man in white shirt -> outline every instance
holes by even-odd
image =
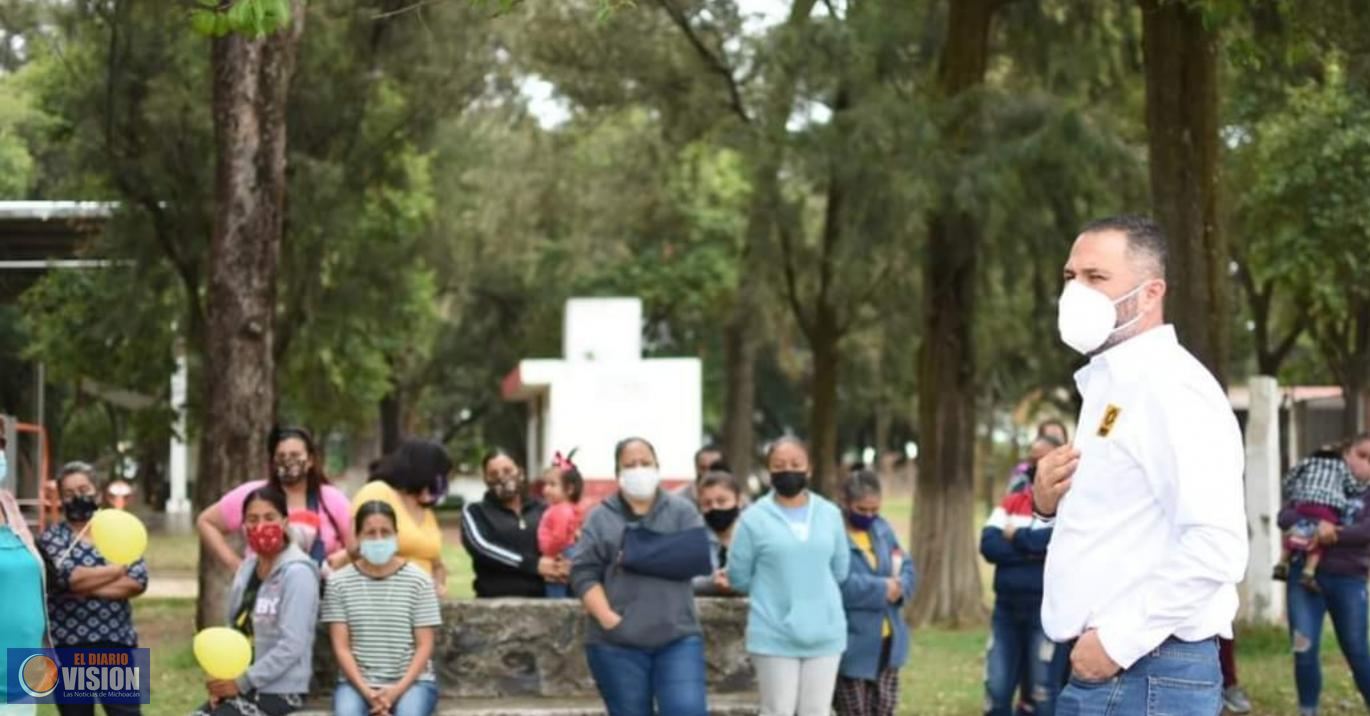
[[[1244,454],[1240,432],[1224,391],[1204,366],[1178,343],[1173,327],[1164,323],[1166,247],[1162,230],[1148,218],[1124,216],[1093,222],[1080,232],[1065,267],[1059,319],[1062,340],[1091,359],[1075,376],[1083,401],[1075,443],[1055,450],[1040,462],[1033,488],[1034,512],[1056,522],[1045,568],[1042,625],[1056,642],[1075,642],[1071,657],[1071,680],[1057,701],[1057,716],[1156,714],[1217,715],[1222,705],[1217,636],[1229,637],[1238,602],[1236,584],[1243,578],[1248,554],[1243,487]]]

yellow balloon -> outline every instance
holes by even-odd
[[[148,535],[145,527],[137,517],[125,511],[116,509],[104,509],[97,512],[90,524],[91,540],[104,558],[111,563],[126,565],[131,565],[143,556],[148,544]]]
[[[246,636],[236,630],[225,627],[210,627],[200,631],[193,639],[193,651],[198,663],[207,674],[215,679],[224,680],[234,680],[246,672],[251,663],[252,655],[252,648]]]

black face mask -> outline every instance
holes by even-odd
[[[771,485],[777,494],[783,497],[790,498],[795,497],[807,487],[808,478],[805,473],[797,471],[771,472]]]
[[[62,503],[62,510],[67,520],[71,522],[86,522],[90,520],[98,509],[98,503],[95,497],[90,495],[78,495]]]
[[[721,533],[726,531],[736,520],[741,512],[739,506],[727,509],[714,509],[708,510],[703,513],[703,518],[710,529],[716,533]]]

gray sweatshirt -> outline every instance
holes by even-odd
[[[319,602],[319,569],[308,555],[291,543],[279,556],[271,571],[258,588],[255,606],[252,613],[254,661],[250,669],[236,681],[240,691],[254,690],[270,694],[308,694],[312,672],[312,655]],[[247,585],[258,564],[258,557],[254,555],[245,560],[235,575],[228,605],[228,620],[230,624],[244,598]]]
[[[593,644],[606,643],[629,648],[656,649],[683,637],[701,633],[691,582],[666,580],[625,571],[619,563],[623,533],[628,522],[628,507],[617,493],[607,498],[591,512],[582,527],[581,539],[577,546],[571,573],[571,586],[579,598],[596,585],[602,585],[613,610],[623,618],[621,624],[606,633],[593,617],[588,620],[586,642]],[[656,499],[649,513],[641,518],[640,525],[655,532],[668,533],[703,526],[703,519],[693,505],[680,497],[658,490]]]

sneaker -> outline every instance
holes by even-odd
[[[1321,589],[1313,575],[1309,574],[1303,576],[1299,581],[1302,586],[1307,590],[1313,593],[1321,593]]]
[[[1287,564],[1277,564],[1273,570],[1272,578],[1277,581],[1288,581],[1289,567]]]
[[[1241,687],[1235,685],[1224,690],[1223,697],[1224,705],[1227,711],[1233,714],[1249,714],[1252,710],[1252,705],[1247,695]]]

